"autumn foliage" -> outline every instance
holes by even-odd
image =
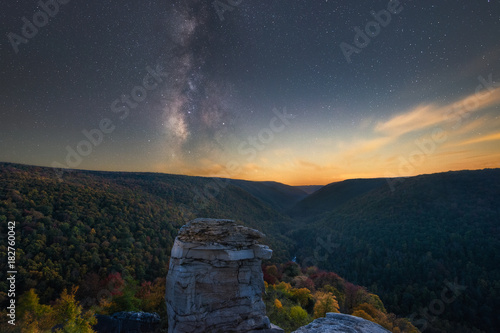
[[[267,309],[267,313],[271,321],[282,328],[287,332],[291,332],[302,326],[306,325],[316,318],[324,317],[329,312],[351,314],[377,323],[394,333],[418,333],[417,329],[405,318],[398,318],[393,314],[388,313],[379,297],[369,292],[363,287],[355,285],[346,281],[334,273],[321,271],[316,267],[301,268],[295,263],[289,262],[282,265],[264,265],[263,268],[266,290],[264,297]]]

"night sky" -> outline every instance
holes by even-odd
[[[293,185],[324,184],[343,179],[417,175],[452,170],[494,168],[500,167],[500,0],[416,1],[273,0],[93,1],[44,0],[46,7],[33,0],[3,2],[0,17],[0,161],[91,170],[141,171],[260,180],[273,180]]]

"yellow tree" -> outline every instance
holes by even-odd
[[[335,297],[332,293],[328,292],[317,292],[314,294],[315,302],[316,300],[313,310],[315,319],[326,316],[326,313],[331,312],[339,313],[339,306],[337,301]]]
[[[57,323],[63,325],[62,329],[57,330],[57,332],[64,333],[71,333],[75,332],[88,333],[94,333],[92,327],[96,322],[93,311],[82,312],[82,308],[75,299],[75,295],[78,287],[73,287],[71,293],[68,293],[66,289],[64,289],[60,297],[53,306],[54,316]]]
[[[309,289],[305,288],[302,288],[298,289],[292,289],[291,292],[293,298],[297,300],[301,306],[302,307],[306,307],[310,300],[313,298]]]
[[[354,316],[358,317],[374,322],[376,322],[376,320],[371,316],[363,310],[359,309],[356,309],[352,314]]]
[[[22,332],[27,332],[34,333],[43,332],[51,329],[56,323],[53,317],[53,311],[51,307],[47,305],[43,305],[39,303],[39,298],[34,289],[30,289],[20,297],[19,301],[18,314],[21,319],[19,324]]]

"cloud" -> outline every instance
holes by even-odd
[[[460,145],[466,145],[480,143],[491,141],[495,141],[500,140],[500,133],[494,133],[492,134],[488,134],[482,135],[478,137],[468,140],[461,142]]]
[[[500,155],[490,146],[483,146],[470,149],[464,145],[479,144],[500,140],[500,120],[494,112],[494,108],[500,106],[500,88],[494,87],[494,82],[487,86],[479,86],[477,92],[445,103],[435,102],[417,106],[380,122],[365,121],[350,139],[345,138],[341,141],[329,138],[329,150],[324,150],[322,154],[317,152],[313,158],[308,150],[303,150],[301,158],[294,159],[293,172],[303,175],[303,179],[312,178],[326,180],[329,174],[342,178],[379,177],[383,175],[385,170],[398,169],[402,159],[408,160],[412,153],[419,151],[422,140],[434,146],[431,154],[426,154],[422,165],[415,166],[414,173],[430,173],[445,170],[492,166],[493,156]],[[433,142],[436,129],[447,136],[445,141]],[[479,148],[481,153],[477,156]]]
[[[388,120],[377,123],[374,129],[375,132],[384,135],[391,136],[396,138],[410,133],[432,127],[444,126],[453,121],[468,117],[472,114],[485,110],[486,108],[500,104],[500,88],[484,87],[475,93],[449,104],[441,105],[435,104],[421,105],[401,114],[394,116]]]
[[[460,147],[465,145],[488,142],[495,141],[500,134],[499,132],[500,124],[500,118],[497,116],[489,115],[485,115],[479,118],[463,120],[460,124],[460,127],[449,133],[453,136],[452,140],[448,140],[443,146],[445,148],[453,148]]]
[[[432,105],[427,105],[423,106],[419,106],[408,112],[396,116],[384,122],[379,122],[375,127],[374,131],[383,134],[397,137],[413,131],[421,129],[436,124],[442,120],[442,116],[436,115],[436,107]]]
[[[312,169],[317,171],[321,171],[325,169],[325,166],[321,166],[317,164],[304,160],[298,160],[297,162],[299,166],[309,169]]]
[[[346,151],[346,153],[355,155],[377,151],[388,144],[394,141],[394,137],[380,137],[376,138],[363,140],[360,140],[352,144]]]
[[[488,87],[480,86],[477,92],[445,103],[437,102],[419,105],[377,122],[371,119],[362,122],[358,130],[349,137],[344,134],[334,133],[305,141],[291,137],[295,145],[277,146],[259,153],[259,158],[248,164],[233,150],[238,141],[231,139],[226,135],[221,137],[225,149],[215,147],[211,134],[220,132],[230,119],[230,99],[220,83],[204,76],[202,80],[190,84],[189,77],[185,73],[193,73],[195,64],[186,63],[187,67],[193,66],[193,71],[188,70],[178,75],[189,89],[172,89],[173,95],[171,106],[166,113],[168,129],[182,145],[206,159],[178,158],[175,163],[183,163],[183,174],[257,180],[273,180],[296,184],[325,184],[336,180],[350,178],[371,178],[384,176],[386,171],[400,172],[401,160],[410,160],[425,140],[430,153],[425,153],[422,162],[414,167],[410,175],[468,168],[481,168],[493,165],[495,156],[500,155],[492,145],[478,145],[499,140],[500,119],[496,118],[495,107],[500,106],[500,89],[493,83]],[[446,134],[446,140],[432,143],[437,128]],[[203,83],[203,99],[199,98],[194,88]],[[190,133],[203,134],[204,141],[191,139]],[[185,113],[195,106],[196,118],[190,117]],[[237,168],[229,168],[225,161],[232,160],[237,164]],[[466,145],[474,145],[473,149]]]

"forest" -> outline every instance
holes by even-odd
[[[350,314],[376,323],[394,333],[419,333],[418,329],[406,318],[402,318],[387,312],[383,303],[377,295],[368,292],[366,288],[349,283],[334,273],[320,270],[315,266],[302,268],[297,263],[288,262],[284,264],[264,264],[262,268],[264,276],[265,293],[263,295],[267,314],[271,321],[284,329],[285,333],[289,333],[311,322],[317,318],[323,317],[329,312]],[[19,300],[18,319],[15,326],[3,323],[0,327],[5,333],[30,332],[51,332],[55,327],[57,332],[93,333],[99,317],[122,311],[141,311],[160,314],[161,321],[156,332],[167,332],[168,326],[165,302],[165,278],[157,278],[154,282],[144,281],[140,283],[130,277],[123,278],[120,273],[113,273],[101,280],[97,274],[91,274],[78,286],[73,286],[70,291],[64,289],[60,296],[49,304],[41,304],[37,291],[33,288],[23,293]]]
[[[266,302],[269,314],[278,324],[293,318],[302,323],[314,318],[314,306],[323,298],[334,304],[328,293],[334,296],[340,312],[361,314],[391,325],[393,331],[408,329],[397,318],[411,318],[415,327],[426,332],[497,332],[500,328],[500,317],[494,310],[500,308],[500,271],[498,267],[500,243],[500,170],[465,171],[406,178],[393,190],[382,182],[345,187],[347,192],[338,205],[325,205],[331,195],[329,188],[335,189],[335,197],[342,197],[342,187],[328,186],[307,197],[284,186],[273,184],[255,184],[242,186],[219,179],[160,174],[76,171],[66,172],[62,180],[49,168],[0,163],[0,215],[1,235],[7,235],[7,221],[16,221],[17,294],[30,299],[30,304],[41,304],[36,313],[53,313],[46,318],[57,318],[57,304],[73,304],[74,318],[86,318],[88,311],[109,312],[125,308],[146,311],[161,310],[158,299],[167,271],[170,250],[179,228],[196,217],[230,218],[267,234],[265,241],[273,250],[273,257],[264,270],[268,290]],[[372,302],[345,302],[341,294],[350,292],[350,284],[359,285],[365,295],[378,295],[386,310]],[[351,282],[318,283],[317,274],[337,274]],[[5,310],[7,284],[6,269],[2,269],[0,280],[0,303]],[[303,287],[309,290],[311,302],[300,301],[295,290]],[[6,242],[1,241],[0,253],[7,258]],[[295,207],[283,203],[292,197],[297,199]],[[205,203],[201,204],[194,199],[204,192]],[[297,264],[282,264],[296,257]],[[443,304],[443,308],[434,309],[435,304]]]
[[[303,258],[312,253],[319,240],[327,240],[336,245],[329,253],[322,251],[321,267],[336,272],[350,281],[364,286],[381,297],[389,310],[399,314],[412,315],[418,328],[426,328],[426,332],[471,332],[477,329],[488,332],[500,332],[500,266],[500,169],[488,170],[452,172],[414,177],[399,180],[393,192],[386,181],[369,180],[360,187],[361,180],[354,182],[354,186],[347,188],[348,196],[353,198],[328,210],[324,204],[332,195],[339,196],[339,186],[332,186],[334,190],[316,194],[316,205],[310,203],[298,205],[308,219],[306,225],[288,234],[298,243],[297,258]],[[458,287],[461,293],[451,302],[444,302],[441,295],[450,289],[450,283]],[[441,308],[435,310],[436,314],[422,315],[436,304],[440,304]],[[353,192],[362,194],[352,196]],[[304,200],[311,201],[312,196]]]

